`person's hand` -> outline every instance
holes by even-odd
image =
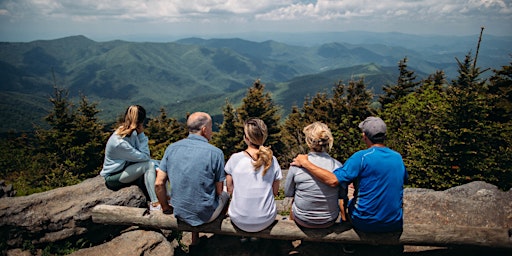
[[[290,163],[290,165],[299,167],[303,167],[302,166],[305,161],[308,161],[308,155],[306,154],[300,154],[296,157],[294,158],[292,163]]]
[[[141,123],[140,125],[139,123],[136,129],[137,134],[139,134],[143,133],[144,129],[144,125]]]

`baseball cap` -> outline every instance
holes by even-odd
[[[386,125],[382,119],[378,117],[370,116],[360,123],[358,127],[362,130],[369,139],[373,142],[376,140],[382,141],[385,139],[386,131],[387,128]]]

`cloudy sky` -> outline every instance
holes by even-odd
[[[512,0],[313,0],[0,0],[0,41],[30,41],[40,39],[52,39],[75,35],[83,35],[98,41],[139,37],[153,38],[157,36],[167,36],[172,37],[195,36],[210,37],[247,32],[275,32],[348,31],[399,32],[416,34],[463,35],[474,35],[479,33],[481,25],[485,27],[485,33],[496,35],[512,35]]]

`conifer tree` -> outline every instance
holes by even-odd
[[[454,175],[454,179],[460,184],[469,181],[486,179],[482,175],[481,171],[489,170],[484,160],[492,150],[487,143],[492,140],[487,131],[489,125],[486,121],[486,116],[490,109],[487,104],[487,100],[482,94],[485,85],[479,76],[481,73],[479,68],[473,66],[473,60],[470,53],[466,55],[463,62],[458,61],[459,69],[459,74],[457,80],[452,81],[451,85],[448,89],[448,100],[451,106],[449,114],[450,121],[446,127],[450,140],[448,145],[448,150]]]
[[[283,145],[284,145],[282,153],[277,157],[283,168],[289,168],[289,164],[297,154],[303,154],[308,152],[308,147],[305,141],[305,138],[303,132],[303,128],[308,125],[301,111],[297,106],[293,106],[291,112],[287,117],[283,125],[282,130],[282,135],[281,140]]]
[[[93,177],[97,175],[101,168],[104,156],[104,152],[105,142],[108,134],[104,132],[104,126],[98,119],[96,115],[100,112],[97,108],[97,103],[89,103],[88,99],[83,94],[80,99],[80,103],[75,115],[74,124],[70,135],[73,139],[72,147],[69,148],[69,155],[75,162],[74,166],[70,166],[74,174],[78,174],[81,179]]]
[[[59,88],[54,86],[54,95],[50,98],[53,108],[45,118],[50,126],[50,129],[37,128],[33,150],[31,156],[31,176],[27,178],[26,183],[44,190],[75,184],[83,179],[97,175],[103,159],[103,150],[106,136],[103,132],[103,125],[98,122],[96,115],[99,111],[96,108],[96,103],[90,104],[83,95],[79,106],[76,110],[73,103],[68,98],[68,91],[63,88]]]
[[[488,96],[495,102],[490,119],[499,122],[506,122],[512,119],[512,62],[508,65],[503,67],[499,70],[493,70],[493,75],[489,79],[488,92]]]
[[[437,89],[442,85],[432,84],[436,81],[425,81],[428,85],[423,86],[416,92],[411,93],[390,105],[380,113],[387,125],[388,130],[386,142],[387,146],[401,153],[408,170],[409,178],[409,183],[414,187],[420,187],[438,189],[444,189],[453,186],[452,171],[451,167],[447,160],[449,155],[446,146],[449,139],[444,128],[449,121],[448,114],[450,106],[447,100],[447,95],[445,91]]]
[[[379,100],[383,108],[388,104],[398,100],[401,98],[414,91],[415,89],[420,83],[415,81],[416,77],[414,71],[409,70],[407,64],[408,59],[404,57],[404,59],[400,61],[398,65],[399,69],[399,76],[395,85],[389,85],[383,87],[384,95],[380,96]]]
[[[356,80],[350,80],[348,84],[345,88],[344,96],[340,100],[333,96],[333,100],[340,101],[337,104],[345,105],[341,112],[336,113],[337,118],[337,122],[334,127],[333,133],[339,146],[334,149],[333,156],[338,158],[339,160],[344,161],[355,152],[363,148],[364,148],[361,138],[361,132],[357,125],[367,117],[374,114],[370,109],[370,105],[373,97],[371,92],[368,90],[363,78]]]
[[[269,92],[265,92],[265,87],[258,78],[248,90],[246,95],[242,100],[242,105],[237,110],[237,129],[243,131],[243,122],[249,118],[253,117],[262,119],[267,126],[268,132],[268,137],[265,144],[271,147],[275,154],[278,155],[282,152],[283,147],[280,140],[281,133],[279,108],[274,103]],[[237,146],[236,151],[240,151],[246,146],[240,137],[240,142]]]
[[[233,153],[236,153],[239,145],[242,140],[243,132],[238,125],[239,121],[236,113],[232,104],[226,98],[226,103],[223,109],[223,122],[219,127],[219,131],[213,136],[212,140],[212,144],[216,146],[222,150],[227,161]]]
[[[439,70],[432,74],[430,75],[421,83],[418,91],[420,92],[427,87],[433,86],[435,90],[445,90],[448,85],[448,83],[446,79],[446,75],[443,70]]]
[[[168,117],[165,109],[161,107],[159,116],[150,120],[145,131],[149,139],[148,143],[150,148],[151,156],[154,159],[161,159],[163,156],[168,145],[186,137],[187,133],[185,128],[185,124],[181,123],[177,119]]]

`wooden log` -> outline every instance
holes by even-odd
[[[360,234],[356,233],[348,223],[337,223],[331,227],[322,229],[309,229],[299,227],[291,220],[277,220],[268,228],[262,231],[254,233],[244,232],[233,225],[228,217],[222,219],[220,218],[213,222],[194,227],[176,219],[173,215],[167,215],[159,212],[149,214],[147,209],[121,206],[97,205],[92,210],[92,222],[113,225],[142,226],[169,230],[190,231],[225,235],[246,236],[285,240],[299,240],[323,242],[334,242],[360,244],[387,245],[394,244],[440,246],[455,246],[466,245],[499,248],[512,248],[511,228],[493,228],[462,226],[437,226],[417,224],[404,224],[403,234],[389,233],[376,235]]]

